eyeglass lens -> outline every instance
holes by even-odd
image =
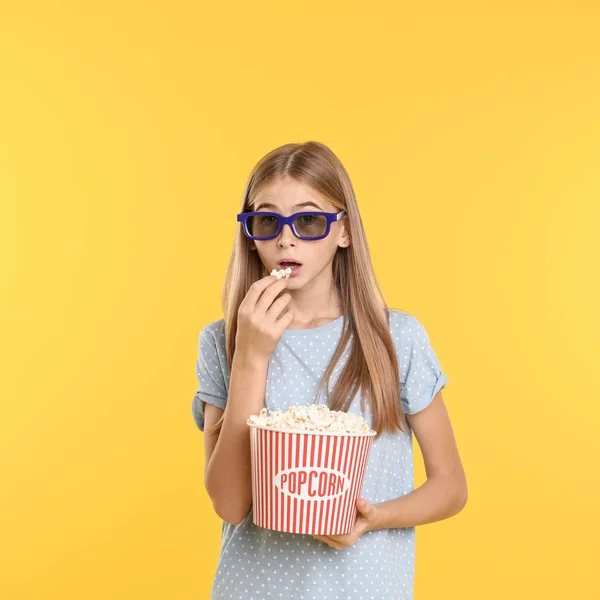
[[[325,216],[319,215],[300,215],[295,218],[294,223],[294,228],[299,235],[305,237],[317,237],[321,236],[325,233],[327,226],[327,220]],[[279,221],[278,217],[271,215],[263,216],[250,216],[247,221],[248,230],[252,236],[261,237],[266,237],[275,236],[279,227]]]

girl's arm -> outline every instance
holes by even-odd
[[[376,504],[375,522],[371,529],[410,527],[442,520],[452,516],[460,511],[466,505],[468,494],[466,476],[461,461],[448,414],[440,390],[426,409],[412,415],[406,415],[417,440],[423,456],[427,478],[426,482],[410,493],[392,500]]]
[[[225,521],[235,525],[240,523],[249,512],[252,502],[251,467],[250,450],[250,431],[246,421],[250,415],[259,413],[264,406],[264,402],[268,364],[268,360],[257,356],[247,356],[235,352],[229,382],[229,391],[223,424],[218,434],[205,434],[205,486],[217,514]],[[212,425],[209,421],[217,422],[223,411],[211,405],[211,410],[206,412],[205,430]]]
[[[213,439],[206,440],[205,486],[217,513],[223,520],[233,524],[240,524],[248,513],[252,504],[250,433],[247,420],[250,415],[259,413],[265,405],[264,401],[269,360],[284,331],[293,319],[293,311],[284,312],[291,298],[289,292],[279,297],[289,282],[286,278],[278,279],[272,276],[267,276],[253,283],[239,307],[235,349],[232,361],[224,420],[217,440]]]

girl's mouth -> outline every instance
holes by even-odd
[[[280,270],[281,269],[285,269],[289,267],[293,268],[289,277],[293,277],[297,275],[302,266],[301,264],[293,263],[279,263]]]

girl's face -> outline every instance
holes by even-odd
[[[318,277],[327,273],[326,269],[332,262],[338,247],[345,247],[349,245],[349,238],[344,225],[345,215],[340,221],[332,223],[328,236],[319,240],[305,240],[297,238],[288,224],[284,225],[278,237],[268,240],[250,240],[250,248],[257,251],[262,262],[269,273],[274,269],[278,270],[285,267],[280,264],[282,260],[289,259],[299,262],[301,266],[290,278],[287,286],[288,290],[299,289]],[[335,206],[320,196],[309,187],[290,178],[282,178],[272,183],[259,194],[254,205],[250,210],[257,212],[275,212],[287,217],[297,212],[314,211],[336,213],[341,212]]]

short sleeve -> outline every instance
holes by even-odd
[[[421,411],[429,405],[435,396],[446,384],[449,379],[442,371],[440,364],[424,326],[413,316],[409,315],[399,327],[401,328],[399,357],[400,363],[401,396],[403,411],[407,414],[411,415]]]
[[[196,364],[196,375],[198,382],[198,386],[192,402],[192,412],[195,423],[199,430],[204,432],[204,402],[210,403],[224,410],[227,402],[227,388],[225,371],[226,367],[226,358],[224,349],[219,347],[215,333],[210,326],[206,326],[200,331],[198,343],[198,354]]]

